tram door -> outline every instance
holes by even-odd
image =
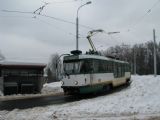
[[[88,60],[84,60],[84,62],[81,67],[81,73],[88,74],[89,76],[88,75],[90,82],[91,86],[93,83],[94,77],[94,73],[93,75],[94,71],[94,67],[93,60],[91,59],[86,59]]]

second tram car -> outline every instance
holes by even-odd
[[[64,57],[63,62],[64,75],[62,79],[62,87],[64,91],[65,94],[85,94],[98,92],[110,89],[111,87],[115,87],[124,84],[129,84],[130,82],[131,74],[130,70],[130,66],[128,62],[122,61],[107,57],[93,54],[73,54],[75,55],[66,56]]]

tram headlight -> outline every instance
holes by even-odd
[[[74,82],[76,86],[78,83],[77,81]]]

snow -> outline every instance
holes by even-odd
[[[3,96],[3,93],[0,89],[0,96]]]
[[[47,84],[47,83],[43,85],[43,87],[40,94],[16,94],[3,96],[3,94],[0,90],[0,100],[4,101],[9,100],[23,99],[28,98],[39,97],[43,96],[47,96],[52,95],[58,93],[63,93],[63,89],[61,87],[61,82],[55,82],[51,83]]]
[[[115,120],[115,119],[119,120],[124,119],[122,120],[135,119],[159,119],[160,117],[160,76],[154,77],[151,75],[147,75],[149,76],[132,76],[132,82],[131,86],[122,90],[108,95],[96,97],[96,98],[82,100],[74,102],[67,103],[59,105],[53,105],[42,107],[38,107],[27,109],[22,110],[18,109],[15,109],[11,111],[0,111],[0,120],[2,119],[8,120],[12,119],[13,120],[39,120],[68,119],[75,120],[75,119],[79,120],[83,119],[88,120],[98,119],[103,120]],[[53,88],[50,86],[57,86],[58,88],[58,84],[54,85],[52,84],[46,84],[43,90],[47,88]]]
[[[47,84],[47,83],[43,85],[43,87],[41,93],[43,94],[47,94],[54,93],[63,92],[63,89],[61,87],[61,82],[55,82],[51,83]]]

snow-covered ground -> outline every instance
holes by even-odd
[[[37,97],[48,96],[59,93],[63,93],[63,89],[61,87],[61,82],[52,82],[54,83],[47,84],[47,83],[43,85],[43,87],[40,94],[21,94],[9,95],[3,96],[3,94],[0,90],[0,101],[12,100],[21,99],[30,98]]]
[[[3,94],[1,90],[0,91],[0,96],[3,96]]]
[[[61,82],[55,82],[48,84],[44,84],[41,92],[43,94],[48,94],[52,93],[63,92],[63,89],[59,86],[61,86]]]
[[[110,120],[115,119],[119,120],[124,119],[122,120],[135,119],[152,119],[150,120],[155,119],[153,120],[160,119],[160,76],[154,77],[150,75],[148,76],[132,76],[132,78],[133,82],[132,82],[131,86],[118,92],[111,94],[90,99],[87,99],[75,102],[67,103],[60,105],[52,105],[44,107],[37,107],[23,110],[15,109],[12,111],[0,111],[0,120],[44,120],[63,119],[67,119],[76,120],[74,119],[82,120],[80,119],[91,120],[95,119]]]

